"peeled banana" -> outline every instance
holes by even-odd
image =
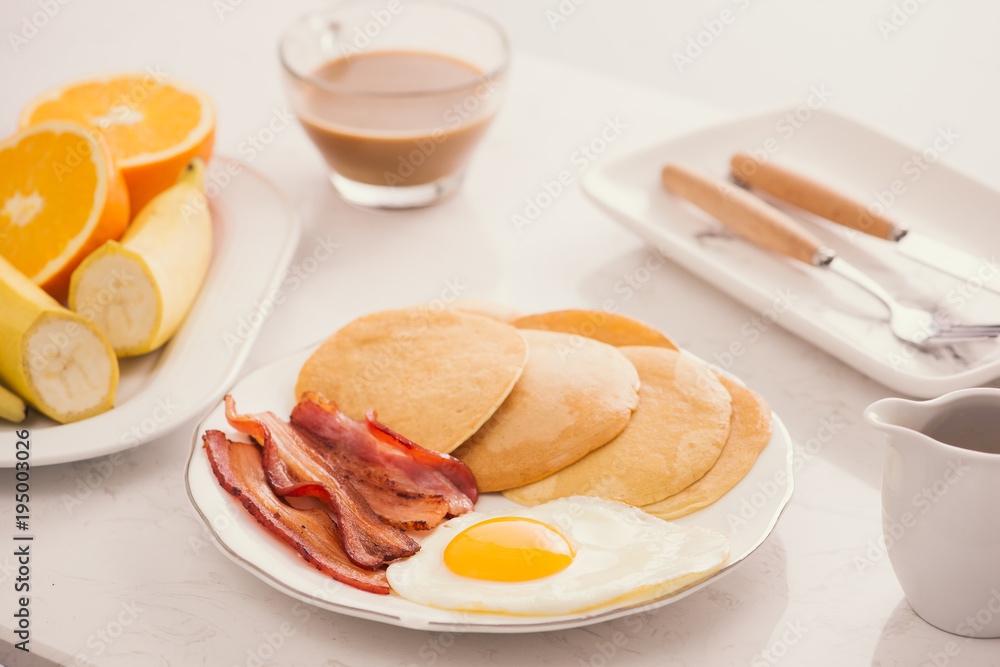
[[[73,273],[70,284],[69,307],[97,324],[119,356],[140,355],[159,348],[176,332],[193,304],[208,269],[212,240],[211,218],[204,193],[205,165],[201,158],[195,158],[182,172],[177,183],[151,200],[138,214],[119,242],[109,240],[84,260]]]
[[[66,309],[0,256],[0,381],[41,412],[61,423],[79,420],[106,411],[113,406],[119,374],[117,359],[108,341],[95,325],[83,317]]]

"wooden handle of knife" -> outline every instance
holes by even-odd
[[[823,247],[819,240],[786,215],[757,197],[737,186],[701,173],[687,166],[675,163],[665,167],[662,172],[662,181],[665,188],[672,193],[692,203],[719,220],[742,237],[764,248],[812,265],[819,249]]]
[[[863,205],[813,180],[773,164],[761,161],[745,153],[738,153],[731,160],[732,173],[738,180],[799,208],[839,224],[879,238],[891,240],[895,238],[895,224],[887,218],[871,212]]]

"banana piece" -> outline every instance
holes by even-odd
[[[117,359],[108,341],[93,323],[66,309],[0,256],[0,380],[23,399],[56,421],[64,423],[86,418],[110,409],[113,405],[119,374]],[[7,402],[0,397],[0,404]]]
[[[193,304],[208,269],[212,240],[211,220],[204,192],[205,166],[201,158],[195,158],[182,172],[177,183],[151,200],[139,213],[119,242],[109,240],[84,260],[73,273],[70,284],[69,305],[72,310],[94,321],[108,339],[117,354],[123,357],[143,354],[159,348],[176,332]]]
[[[26,416],[26,404],[20,397],[0,385],[0,419],[16,423],[23,421]]]

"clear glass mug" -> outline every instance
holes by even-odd
[[[509,45],[505,34],[493,20],[471,9],[445,3],[398,0],[361,1],[342,4],[303,16],[285,32],[279,48],[286,86],[294,112],[330,167],[330,179],[340,196],[357,205],[384,208],[405,208],[430,205],[458,189],[471,155],[500,106],[509,60]]]

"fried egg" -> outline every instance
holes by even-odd
[[[516,615],[552,615],[571,614],[599,607],[632,605],[673,594],[719,571],[728,558],[731,543],[725,534],[707,528],[681,526],[658,519],[630,505],[594,497],[572,496],[533,507],[498,513],[469,513],[443,523],[421,543],[421,551],[406,560],[391,564],[386,573],[393,592],[415,603],[452,610],[492,612]]]

